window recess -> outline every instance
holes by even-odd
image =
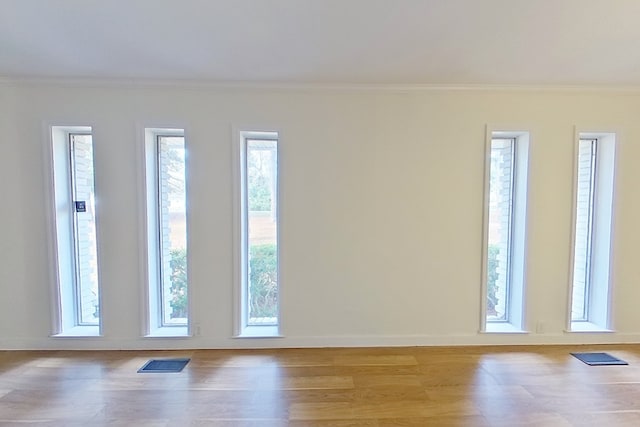
[[[100,335],[101,316],[97,234],[96,201],[94,186],[94,172],[93,139],[90,127],[80,126],[69,127],[53,126],[51,130],[51,147],[55,235],[54,241],[55,251],[56,285],[54,292],[54,336],[93,336]]]
[[[606,331],[610,330],[610,295],[611,289],[610,276],[615,157],[615,133],[577,133],[574,182],[572,265],[570,287],[570,309],[569,330],[576,332],[588,332]]]
[[[187,195],[185,138],[183,129],[147,128],[145,134],[146,245],[147,271],[146,292],[147,298],[147,321],[146,336],[187,336],[189,332],[189,304],[187,230]]]
[[[481,332],[524,332],[526,225],[527,209],[527,185],[529,132],[517,132],[493,131],[488,133],[487,142],[485,189],[483,255],[482,302]]]

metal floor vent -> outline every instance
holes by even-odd
[[[622,360],[612,356],[607,353],[569,353],[588,365],[598,366],[607,365],[628,365],[628,363]]]
[[[189,358],[176,358],[174,359],[151,359],[142,367],[136,372],[140,373],[174,373],[181,372],[190,360]]]

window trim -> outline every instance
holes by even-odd
[[[527,333],[526,321],[527,300],[526,302],[528,218],[528,177],[531,136],[529,131],[518,130],[502,127],[498,128],[487,125],[485,139],[484,190],[483,210],[482,253],[481,269],[482,275],[481,282],[480,333]],[[508,317],[504,320],[494,321],[487,321],[488,264],[489,244],[490,175],[491,171],[491,151],[493,139],[514,139],[512,182],[512,200],[510,226],[509,264],[508,269],[509,279],[508,299],[506,313]]]
[[[260,129],[260,127],[245,127],[241,129],[234,127],[233,132],[233,199],[234,237],[233,241],[234,249],[234,269],[233,306],[234,316],[232,337],[237,338],[282,338],[282,280],[280,264],[281,247],[280,243],[281,203],[281,161],[281,148],[282,134],[278,129],[260,130],[243,130],[247,129]],[[262,139],[276,141],[277,170],[276,197],[276,247],[278,262],[277,270],[278,282],[278,303],[277,324],[261,325],[248,325],[248,312],[245,302],[247,298],[248,258],[248,234],[247,207],[248,203],[247,184],[247,140],[257,140]]]
[[[102,337],[103,296],[101,278],[100,234],[98,200],[96,196],[96,210],[94,219],[96,231],[96,273],[98,277],[98,307],[100,315],[97,324],[82,323],[78,310],[77,281],[78,273],[77,268],[74,218],[71,211],[61,214],[57,207],[61,202],[70,205],[73,200],[71,170],[72,166],[71,151],[71,134],[92,135],[92,143],[95,147],[94,127],[90,125],[63,125],[46,122],[43,127],[45,134],[45,157],[48,161],[48,171],[45,175],[47,192],[49,227],[50,269],[52,273],[51,300],[51,337]]]

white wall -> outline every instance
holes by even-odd
[[[0,85],[1,171],[0,348],[210,348],[219,347],[614,342],[640,342],[640,274],[635,266],[640,235],[640,205],[638,193],[640,146],[640,93],[566,90],[498,90],[283,88],[192,86],[188,87],[6,82]],[[167,125],[186,128],[190,161],[190,240],[192,320],[200,326],[200,336],[175,340],[141,338],[141,281],[143,265],[140,235],[139,128]],[[104,337],[92,339],[51,338],[50,290],[54,282],[47,239],[51,222],[46,197],[45,125],[93,125],[95,160]],[[283,339],[232,340],[232,127],[248,129],[271,127],[280,130],[281,238],[281,299]],[[531,131],[527,315],[528,335],[479,334],[485,125]],[[570,256],[574,128],[587,131],[614,131],[618,133],[618,176],[614,218],[613,307],[615,334],[565,334]]]

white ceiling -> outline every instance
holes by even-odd
[[[225,82],[360,84],[582,85],[640,85],[640,1],[636,0],[48,0],[0,0],[0,76],[46,78],[177,79]]]

